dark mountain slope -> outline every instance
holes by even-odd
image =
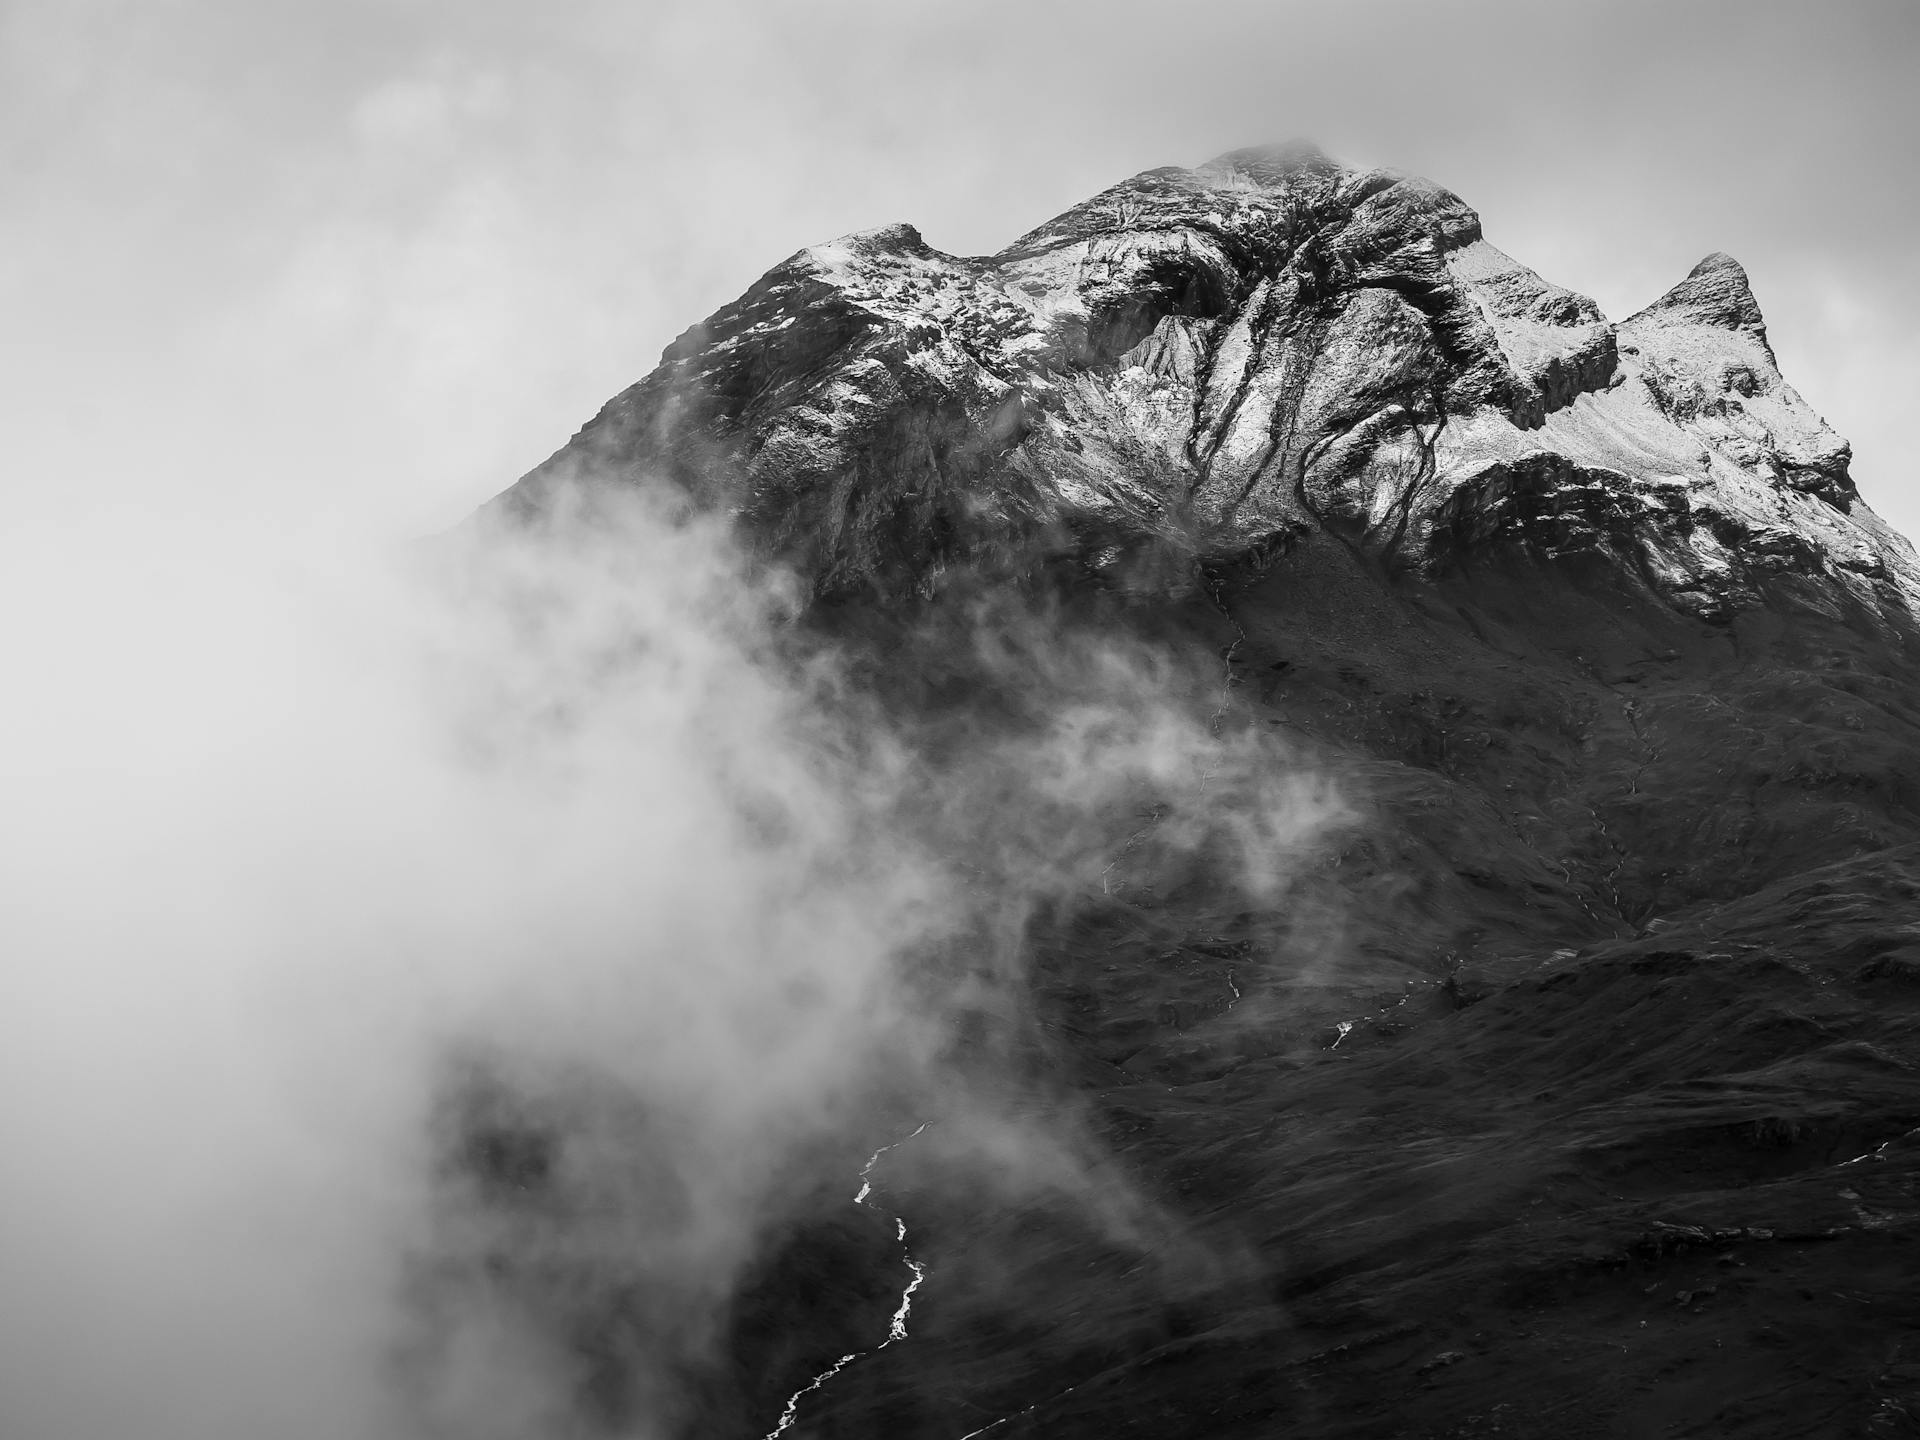
[[[496,515],[539,515],[557,486],[676,485],[808,576],[820,597],[810,622],[909,724],[980,708],[1001,676],[973,675],[951,628],[981,590],[1184,656],[1189,703],[1221,732],[1265,735],[1295,764],[1333,774],[1355,812],[1282,897],[1265,902],[1126,819],[1110,835],[1118,883],[1059,898],[1028,929],[1037,1105],[1081,1114],[1122,1174],[1179,1218],[1185,1251],[1164,1264],[1118,1245],[1068,1204],[1006,1203],[904,1153],[887,1183],[929,1274],[908,1340],[854,1363],[800,1405],[792,1435],[895,1436],[1748,1436],[1920,1433],[1920,784],[1920,569],[1847,480],[1847,450],[1781,378],[1744,273],[1720,255],[1622,325],[1493,250],[1460,200],[1424,182],[1349,171],[1296,147],[1137,176],[982,261],[939,255],[903,226],[803,252],[668,350],[663,364],[496,504]],[[764,1434],[808,1377],[885,1329],[899,1290],[893,1236],[835,1191],[786,1227],[742,1292],[725,1361],[698,1379],[693,1435]]]

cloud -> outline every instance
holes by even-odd
[[[7,1020],[0,1135],[17,1182],[0,1203],[0,1382],[9,1428],[41,1439],[503,1435],[595,1402],[607,1424],[665,1423],[686,1366],[713,1358],[734,1283],[825,1164],[843,1186],[862,1155],[908,1120],[939,1120],[938,1157],[1004,1197],[1032,1190],[1074,1196],[1135,1242],[1167,1224],[1090,1171],[1098,1156],[1070,1122],[1015,1121],[994,1050],[1022,1043],[1025,918],[1124,884],[1176,883],[1196,865],[1241,867],[1249,893],[1273,892],[1339,803],[1261,735],[1215,732],[1222,677],[1096,627],[1004,604],[942,616],[950,679],[972,676],[978,701],[938,707],[865,676],[799,619],[795,587],[738,554],[716,525],[603,502],[597,522],[508,535],[474,527],[390,559],[180,515],[128,515],[10,537],[6,605],[20,706],[5,717]]]

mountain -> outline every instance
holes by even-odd
[[[1448,191],[1381,171],[1345,171],[1307,147],[1232,153],[1198,170],[1154,170],[1104,192],[983,260],[945,256],[900,224],[800,252],[670,347],[657,371],[612,401],[569,445],[495,503],[523,509],[569,478],[671,477],[795,557],[822,590],[930,591],[944,570],[1046,534],[1097,572],[1122,573],[1142,538],[1173,539],[1202,560],[1256,556],[1312,533],[1335,533],[1391,572],[1443,576],[1499,549],[1636,570],[1658,598],[1711,620],[1787,575],[1806,575],[1872,609],[1920,597],[1913,550],[1860,504],[1847,473],[1849,449],[1782,379],[1744,273],[1728,256],[1710,256],[1668,294],[1619,326],[1486,243],[1477,216]]]
[[[970,674],[948,618],[1023,595],[1062,626],[1109,627],[1184,659],[1195,706],[1335,778],[1356,818],[1278,900],[1256,901],[1204,865],[1172,863],[1035,915],[1023,936],[1036,1044],[1118,1171],[1230,1263],[1167,1293],[1111,1242],[1055,1214],[898,1182],[927,1278],[911,1341],[872,1352],[796,1402],[790,1433],[844,1436],[1784,1436],[1920,1434],[1920,1295],[1911,1287],[1920,1199],[1920,560],[1856,494],[1846,446],[1783,379],[1745,271],[1719,253],[1622,322],[1495,249],[1467,204],[1431,182],[1345,167],[1295,144],[1134,176],[984,258],[946,256],[901,224],[801,251],[666,349],[663,362],[482,513],[489,525],[537,520],[565,493],[643,487],[731,517],[737,534],[812,587],[811,624],[901,716],[972,707],[1019,680]],[[888,1322],[901,1257],[887,1226],[825,1213],[793,1222],[740,1292],[721,1367],[701,1380],[688,1435],[765,1434],[791,1395]]]

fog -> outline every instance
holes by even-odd
[[[1015,606],[956,611],[946,638],[1021,704],[1018,722],[978,733],[884,714],[828,648],[798,640],[796,585],[739,555],[721,529],[638,501],[525,533],[472,526],[433,541],[373,548],[156,513],[32,534],[4,556],[6,637],[17,703],[5,710],[5,1048],[0,1064],[0,1390],[8,1434],[49,1439],[567,1435],[581,1432],[579,1328],[598,1288],[643,1281],[649,1313],[629,1315],[618,1433],[661,1434],[678,1416],[675,1374],[717,1345],[735,1279],[820,1163],[849,1191],[863,1153],[935,1119],[941,1163],[1002,1196],[1079,1194],[1095,1224],[1148,1246],[1171,1225],[1115,1188],[1071,1116],[1015,1115],[1006,1085],[973,1086],[962,1049],[1022,1043],[1021,937],[1036,906],[1147,881],[1170,854],[1241,869],[1249,894],[1272,899],[1342,804],[1271,739],[1219,726],[1220,676]],[[503,1204],[460,1127],[491,1106],[489,1124],[559,1134],[562,1211]]]

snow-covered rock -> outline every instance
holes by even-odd
[[[1862,505],[1847,474],[1849,449],[1781,377],[1744,271],[1716,254],[1648,308],[1619,324],[1488,244],[1473,210],[1426,180],[1340,167],[1308,145],[1233,152],[1196,169],[1154,169],[1102,192],[987,258],[947,256],[905,224],[859,233],[797,253],[669,348],[656,371],[609,403],[569,444],[495,503],[505,513],[528,513],[557,482],[670,484],[737,515],[750,534],[800,567],[821,591],[929,592],[955,563],[1024,566],[1067,559],[1121,586],[1167,586],[1222,565],[1270,562],[1304,532],[1331,529],[1390,571],[1438,574],[1491,555],[1604,562],[1679,607],[1713,620],[1757,601],[1782,574],[1811,579],[1832,601],[1905,612],[1920,602],[1920,570],[1911,547]]]

